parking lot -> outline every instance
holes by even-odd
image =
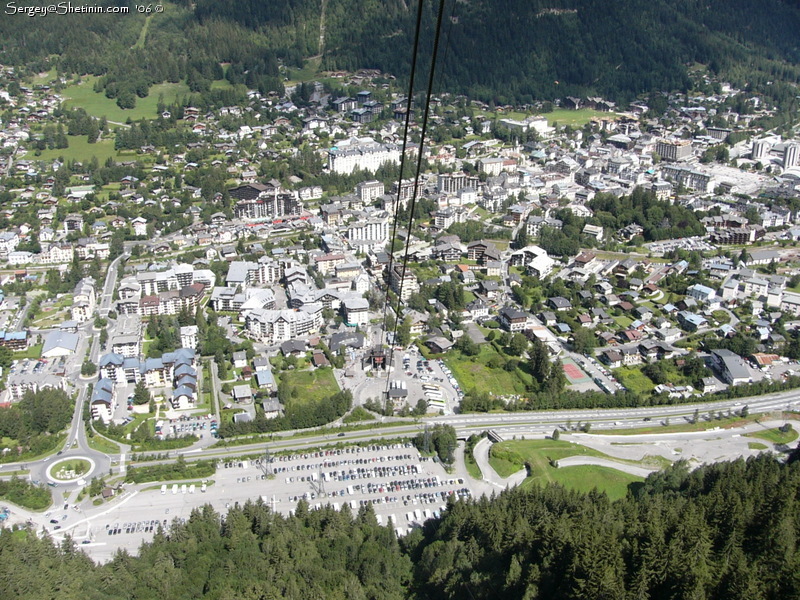
[[[175,418],[162,418],[156,421],[155,431],[156,435],[159,439],[166,439],[172,437],[180,437],[192,435],[202,439],[208,435],[212,435],[216,430],[216,421],[213,416],[207,415],[185,415]]]
[[[651,252],[655,254],[663,254],[678,249],[682,249],[692,251],[712,251],[717,248],[706,241],[700,236],[691,237],[654,242],[643,244]]]
[[[131,487],[124,496],[98,508],[95,514],[85,514],[89,519],[72,517],[60,530],[53,530],[53,525],[44,525],[55,537],[68,531],[94,559],[101,561],[110,560],[116,550],[121,547],[135,553],[142,541],[149,540],[161,524],[188,519],[194,508],[208,503],[221,514],[234,504],[260,498],[278,512],[289,515],[303,498],[312,508],[329,505],[341,510],[346,503],[353,513],[370,501],[380,523],[393,525],[401,535],[439,513],[446,504],[449,496],[464,498],[473,495],[467,481],[446,473],[441,464],[425,458],[410,444],[395,444],[390,446],[351,447],[298,454],[273,456],[271,477],[267,476],[260,461],[222,461],[204,489],[200,481],[174,484],[149,483]]]
[[[416,347],[412,347],[408,352],[396,351],[394,364],[399,365],[392,379],[398,379],[401,371],[405,377],[403,379],[409,391],[408,402],[411,408],[415,406],[420,397],[426,400],[429,413],[436,413],[453,414],[458,406],[463,395],[458,383],[442,360],[427,360],[417,352]]]

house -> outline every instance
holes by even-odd
[[[233,364],[234,368],[241,369],[247,366],[247,356],[245,351],[238,351],[233,353],[232,357],[233,359]]]
[[[540,318],[546,326],[551,327],[555,325],[557,321],[556,313],[548,311],[540,313]]]
[[[712,364],[718,370],[724,381],[731,385],[737,385],[751,382],[753,376],[741,357],[730,350],[726,349],[716,349],[711,351]]]
[[[487,299],[495,299],[500,288],[498,282],[493,280],[485,280],[480,282],[479,287],[480,293],[484,295]]]
[[[258,388],[273,393],[277,391],[277,387],[272,371],[264,368],[255,370],[256,385],[257,383]]]
[[[302,340],[294,339],[285,341],[280,345],[281,353],[285,356],[293,355],[298,356],[306,352],[306,342]]]
[[[251,403],[253,399],[252,393],[252,389],[250,385],[238,385],[233,387],[233,397],[237,403]]]
[[[363,348],[365,341],[365,337],[363,333],[346,331],[347,332],[336,333],[331,336],[329,344],[331,351],[335,353],[339,351],[339,349],[344,347],[356,349]]]
[[[322,351],[316,349],[312,354],[311,360],[312,364],[315,368],[326,367],[331,367],[330,362]]]
[[[530,321],[529,315],[526,313],[510,307],[505,307],[499,311],[499,321],[502,327],[511,332],[519,332],[523,331],[529,327]]]
[[[276,418],[280,416],[282,412],[282,407],[280,403],[277,399],[269,399],[262,402],[262,406],[264,411],[265,418],[269,419]]]
[[[558,311],[563,311],[568,310],[572,308],[571,302],[567,299],[562,297],[553,297],[548,299],[548,306]]]
[[[714,393],[719,390],[718,380],[714,377],[706,377],[702,379],[701,387],[703,394]]]
[[[617,368],[623,366],[623,355],[619,350],[613,349],[603,351],[600,355],[600,359],[611,368]]]
[[[451,342],[447,339],[440,336],[429,338],[425,343],[426,346],[431,349],[432,353],[439,354],[446,352],[453,347],[453,342]]]
[[[701,327],[707,325],[707,321],[703,316],[683,310],[683,311],[678,312],[677,317],[680,326],[686,330],[692,332],[696,331]]]

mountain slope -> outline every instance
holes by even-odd
[[[522,102],[575,95],[601,95],[624,102],[645,91],[689,89],[688,66],[698,62],[738,85],[760,86],[773,79],[793,83],[800,81],[800,4],[797,0],[464,0],[445,0],[445,15],[435,91],[463,92],[477,98],[499,102]],[[37,69],[54,64],[67,72],[111,73],[113,80],[141,95],[143,82],[187,77],[195,91],[203,91],[209,80],[219,75],[217,62],[230,62],[243,83],[276,90],[281,85],[275,60],[301,67],[304,59],[319,54],[320,33],[324,25],[325,45],[320,66],[325,69],[377,68],[403,78],[409,74],[416,5],[408,0],[325,0],[325,23],[321,23],[322,0],[198,0],[194,6],[183,0],[166,4],[167,12],[153,16],[144,49],[132,49],[144,18],[132,9],[131,15],[77,15],[55,18],[8,17],[0,21],[0,62],[7,64],[33,63]],[[419,82],[425,80],[438,4],[425,2]]]

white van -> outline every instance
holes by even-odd
[[[178,486],[177,484],[173,484],[172,489],[172,494],[174,495],[178,493]]]
[[[166,494],[167,490],[167,486],[166,484],[162,484],[161,489],[161,494],[164,495]]]

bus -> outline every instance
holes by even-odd
[[[422,385],[423,390],[430,391],[440,391],[440,387],[435,385],[425,384]]]

